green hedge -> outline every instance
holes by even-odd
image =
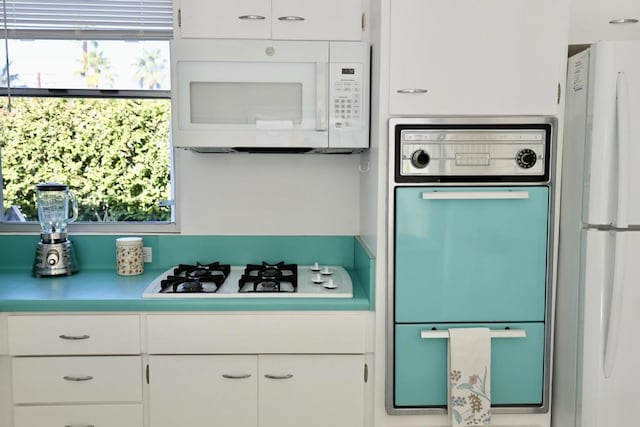
[[[170,199],[170,161],[169,138],[170,100],[165,99],[145,100],[57,98],[12,98],[12,111],[6,111],[6,98],[1,100],[0,121],[1,163],[4,188],[3,198],[4,210],[15,204],[29,220],[37,220],[37,210],[35,198],[35,185],[42,182],[67,183],[77,196],[79,205],[79,221],[165,221],[170,219],[170,209],[159,204]]]

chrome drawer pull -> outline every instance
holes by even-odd
[[[529,191],[504,191],[502,192],[426,192],[422,193],[422,199],[429,200],[486,200],[509,199],[529,199]]]
[[[265,16],[257,15],[242,15],[244,16],[239,16],[238,19],[245,20],[263,20],[267,18]]]
[[[71,425],[65,425],[65,427],[95,427],[95,425],[91,424],[75,424]]]
[[[419,88],[408,88],[406,89],[401,89],[397,90],[397,93],[404,94],[420,94],[429,92],[425,89]]]
[[[305,18],[298,16],[281,16],[283,17],[279,17],[278,20],[283,21],[304,21],[305,19]]]
[[[293,375],[292,374],[278,375],[265,374],[264,376],[269,379],[281,380],[282,379],[289,379],[293,377]]]
[[[491,338],[526,338],[526,330],[510,330],[491,330]],[[449,339],[449,332],[446,330],[422,330],[421,333],[421,339]]]
[[[95,377],[88,375],[84,376],[64,376],[63,378],[68,381],[77,381],[75,382],[84,381],[88,381],[93,379]]]
[[[250,378],[251,376],[251,374],[241,374],[237,375],[229,374],[222,374],[222,377],[228,379],[243,379]]]
[[[81,335],[73,335],[61,334],[63,335],[59,335],[59,338],[67,340],[81,340],[88,339],[91,337],[90,336],[85,334]]]

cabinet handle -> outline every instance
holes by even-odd
[[[491,330],[491,338],[526,338],[526,330],[514,330],[506,329],[504,330]],[[422,330],[421,333],[421,339],[449,339],[449,332],[446,330]]]
[[[512,200],[529,199],[529,191],[514,191],[494,192],[488,191],[490,192],[422,192],[422,199],[429,200],[505,200]]]
[[[278,20],[283,21],[304,21],[305,19],[305,18],[298,16],[281,16],[283,17],[278,17]]]
[[[639,22],[639,20],[634,18],[623,18],[619,19],[614,19],[608,22],[611,24],[634,24]]]
[[[420,94],[429,92],[425,89],[419,88],[408,88],[406,89],[401,89],[397,90],[397,93],[404,94]]]
[[[265,16],[257,15],[241,15],[243,16],[239,16],[238,19],[243,20],[263,20],[267,18]]]
[[[67,427],[95,427],[95,425],[91,424],[75,424],[69,425],[70,424],[64,426]]]
[[[63,378],[68,381],[77,381],[75,382],[84,381],[88,381],[93,379],[95,377],[88,375],[84,376],[64,376]]]
[[[222,377],[228,379],[243,379],[250,378],[251,376],[251,374],[241,374],[237,375],[231,374],[222,374]]]
[[[61,339],[68,340],[81,340],[88,339],[91,337],[90,336],[85,334],[81,335],[73,335],[61,334],[63,335],[59,335],[60,340]]]
[[[293,377],[293,374],[276,375],[266,374],[264,376],[269,379],[279,380],[284,379],[289,379]]]

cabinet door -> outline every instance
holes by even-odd
[[[218,356],[196,355],[185,355],[183,356],[149,356],[149,407],[150,425],[154,427],[198,426],[208,425],[242,427],[257,427],[257,356],[251,355]]]
[[[538,406],[542,404],[543,398],[544,371],[543,367],[545,350],[544,341],[544,323],[481,324],[431,324],[395,325],[394,404],[398,407],[445,407],[447,403],[447,339],[421,339],[421,331],[444,330],[461,327],[485,327],[498,330],[507,328],[526,331],[526,338],[496,338],[491,340],[491,400],[493,406],[525,405]]]
[[[547,267],[548,187],[401,187],[396,190],[395,259],[395,321],[402,323],[435,322],[519,321],[544,321],[545,312],[546,278]]]
[[[559,84],[565,80],[563,76],[566,59],[566,45],[568,26],[566,0],[394,0],[391,4],[390,55],[390,113],[395,114],[556,114],[558,109]]]
[[[636,1],[622,0],[580,0],[571,2],[569,44],[590,44],[600,40],[619,40],[640,39],[640,23],[610,23],[614,21],[627,18],[640,19],[640,9]]]
[[[272,35],[273,39],[312,40],[351,40],[356,41],[361,39],[362,33],[361,25],[363,9],[361,0],[273,0],[272,7]]]
[[[364,422],[364,356],[358,355],[259,355],[260,372],[259,381],[260,394],[259,405],[259,417],[261,427],[362,427]]]
[[[232,1],[216,0],[203,1],[199,0],[180,0],[179,6],[180,12],[180,36],[184,38],[238,38],[269,39],[271,31],[271,0],[236,0]]]

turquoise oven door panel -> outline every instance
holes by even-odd
[[[444,322],[543,321],[545,316],[549,191],[547,187],[398,187],[395,194],[395,321],[399,323]]]
[[[394,400],[396,407],[447,407],[447,339],[421,339],[421,331],[440,330],[459,327],[487,327],[493,330],[503,329],[507,327],[513,330],[526,330],[526,338],[492,338],[491,351],[491,394],[492,406],[538,406],[542,405],[543,387],[544,342],[544,323],[497,323],[495,324],[462,324],[448,325],[444,324],[399,325],[395,326],[395,377]]]

